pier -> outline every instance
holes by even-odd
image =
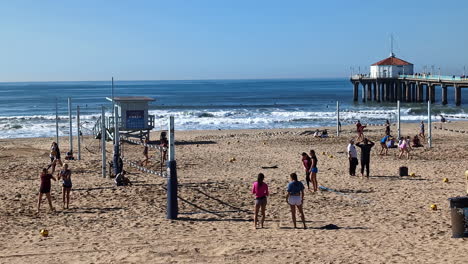
[[[353,84],[353,101],[359,101],[359,88],[362,88],[361,96],[362,102],[370,101],[379,102],[394,102],[398,101],[407,102],[426,102],[430,100],[434,104],[436,100],[435,95],[436,87],[442,88],[441,101],[444,106],[448,103],[447,96],[447,87],[453,87],[455,94],[455,106],[461,106],[461,88],[468,88],[468,78],[457,77],[453,76],[427,75],[399,75],[395,77],[372,77],[368,75],[354,75],[349,79]]]

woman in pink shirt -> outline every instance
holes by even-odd
[[[264,225],[265,215],[265,211],[267,203],[267,197],[269,194],[268,189],[268,185],[262,181],[264,181],[264,174],[260,173],[259,172],[257,179],[257,181],[253,183],[252,192],[255,196],[255,205],[254,224],[254,228],[257,229],[259,208],[260,209],[261,207],[262,215],[261,223],[261,227],[262,229]]]

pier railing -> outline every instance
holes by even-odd
[[[399,78],[404,78],[419,79],[424,80],[451,81],[463,81],[468,80],[468,78],[466,77],[457,76],[437,75],[399,75]]]

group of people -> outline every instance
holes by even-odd
[[[290,181],[287,186],[286,190],[286,194],[285,198],[290,207],[293,224],[295,229],[297,228],[296,219],[296,208],[299,213],[301,220],[303,224],[303,228],[306,229],[306,225],[304,213],[303,209],[304,195],[304,190],[305,188],[301,181],[299,181],[296,173],[290,173]],[[267,204],[267,198],[269,195],[268,185],[264,181],[265,174],[259,173],[257,177],[257,181],[253,183],[252,189],[252,193],[255,197],[254,218],[254,227],[256,230],[259,226],[259,213],[261,210],[262,217],[260,221],[260,227],[263,228],[264,226],[266,206]]]
[[[169,143],[167,138],[167,134],[164,130],[160,135],[160,140],[159,145],[161,153],[161,159],[163,165],[167,160],[167,154]],[[148,165],[149,157],[149,149],[148,145],[150,142],[149,137],[150,136],[146,137],[144,141],[142,139],[142,142],[144,146],[143,153],[144,159],[140,164],[141,166],[145,165],[146,166]]]
[[[49,173],[48,168],[43,168],[40,177],[40,186],[38,198],[37,208],[37,212],[39,214],[42,201],[43,195],[45,195],[48,201],[51,212],[55,210],[52,204],[52,201],[50,193],[52,184],[51,185],[51,180],[58,181],[62,180],[61,182],[62,186],[62,190],[63,208],[68,210],[70,201],[70,192],[72,188],[71,171],[68,166],[68,164],[64,164],[62,169],[57,174],[57,178],[53,177],[53,172]]]

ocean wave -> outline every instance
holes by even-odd
[[[336,125],[336,112],[331,109],[327,111],[315,111],[304,109],[283,109],[279,108],[261,109],[236,109],[195,109],[176,110],[164,109],[150,110],[149,113],[156,116],[155,123],[155,130],[166,129],[167,125],[167,117],[174,116],[177,130],[228,129],[286,128],[315,127],[332,126]],[[55,115],[34,115],[32,116],[22,116],[0,117],[0,138],[48,137],[55,137]],[[340,112],[340,119],[343,125],[353,123],[358,120],[367,124],[381,124],[387,120],[396,123],[396,109],[366,108],[359,111],[354,110]],[[401,122],[417,122],[427,119],[427,112],[416,115],[413,108],[401,109]],[[81,115],[82,134],[87,135],[91,134],[95,121],[101,114],[95,114]],[[68,116],[62,114],[59,118],[59,135],[64,136],[69,134],[69,123]],[[72,123],[74,135],[76,132],[76,118]],[[455,116],[467,116],[462,111]],[[434,113],[433,118],[437,121],[438,116]]]

